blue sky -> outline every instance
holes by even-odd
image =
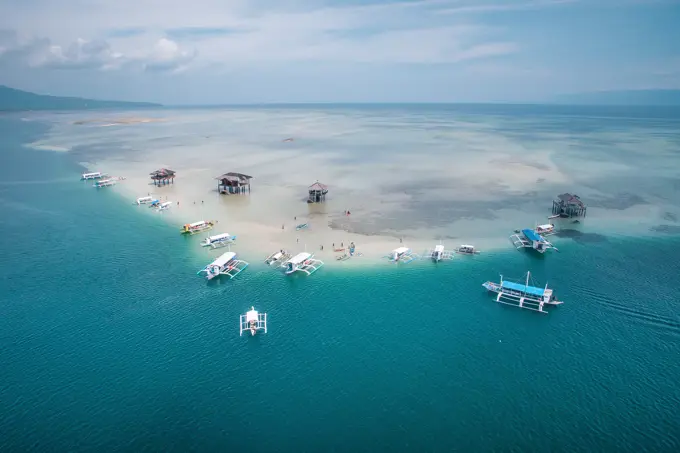
[[[444,102],[543,101],[563,93],[629,89],[680,88],[680,0],[254,0],[0,0],[0,84],[43,93],[113,99],[146,100],[174,104],[283,102]]]

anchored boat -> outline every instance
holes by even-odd
[[[246,314],[240,315],[240,335],[242,336],[243,332],[250,330],[251,336],[255,335],[257,330],[264,330],[265,333],[267,333],[267,313],[259,313],[252,307]]]
[[[510,240],[511,240],[516,249],[525,248],[532,248],[538,252],[543,254],[547,249],[553,249],[556,251],[560,251],[534,230],[530,229],[523,229],[520,233],[514,234],[510,236]]]
[[[265,260],[265,264],[272,266],[273,265],[282,263],[286,261],[291,258],[291,254],[284,250],[279,251],[274,253],[268,256]]]
[[[214,225],[214,221],[205,221],[200,221],[188,224],[185,224],[180,232],[182,234],[194,235],[195,234],[212,229]]]
[[[465,245],[465,244],[460,246],[460,247],[456,249],[456,253],[470,255],[479,254],[480,252],[476,250],[474,246],[472,245]]]
[[[104,173],[100,172],[93,172],[89,173],[85,173],[81,175],[81,180],[87,180],[100,179],[105,177],[106,176]]]
[[[430,249],[425,252],[425,256],[431,258],[434,262],[438,262],[442,260],[453,260],[454,252],[446,250],[442,244],[437,244],[434,249]]]
[[[149,196],[143,196],[145,197],[141,197],[137,198],[136,203],[137,205],[146,204],[152,203],[154,201],[153,197]]]
[[[198,275],[205,274],[206,279],[210,280],[220,275],[225,275],[231,278],[233,278],[245,269],[250,263],[237,259],[237,255],[232,252],[226,252],[197,273]]]
[[[315,259],[313,254],[304,252],[296,255],[286,261],[281,265],[285,270],[285,274],[291,274],[295,272],[300,271],[310,275],[324,265],[322,261]]]
[[[540,225],[536,226],[535,231],[539,234],[543,236],[554,234],[555,234],[555,225],[553,224],[542,224],[544,225]]]
[[[108,179],[100,179],[96,181],[93,185],[93,187],[98,188],[104,187],[111,186],[115,185],[117,183],[118,179],[110,178],[106,178]]]
[[[296,231],[300,231],[299,230],[308,228],[308,223],[303,223],[305,224],[300,224],[296,226]]]
[[[488,281],[481,285],[489,291],[497,294],[495,301],[501,303],[525,309],[546,313],[543,309],[544,305],[559,305],[564,302],[558,301],[552,289],[549,289],[547,283],[544,288],[529,285],[530,281],[530,272],[527,272],[525,283],[520,283],[504,280],[502,274],[500,277],[500,283],[496,283]]]
[[[170,209],[172,206],[172,201],[167,201],[161,203],[156,206],[159,211],[162,211]]]
[[[227,246],[234,242],[236,240],[236,236],[232,236],[228,233],[224,233],[218,235],[210,236],[203,240],[200,244],[201,246],[205,247],[209,246],[213,248],[219,248]]]
[[[401,262],[407,264],[414,260],[419,259],[418,255],[412,253],[411,249],[404,247],[400,247],[393,250],[387,257],[390,261],[395,262]]]

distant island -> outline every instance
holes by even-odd
[[[154,103],[96,100],[74,97],[66,97],[43,95],[11,88],[6,86],[0,85],[0,111],[54,110],[75,110],[98,109],[131,108],[147,108],[160,107],[163,105]]]
[[[666,89],[657,89],[653,90],[634,90],[606,91],[571,94],[558,96],[555,100],[556,103],[565,104],[598,105],[618,105],[641,106],[680,106],[680,90]]]

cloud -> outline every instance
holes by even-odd
[[[33,52],[32,67],[117,69],[128,68],[133,61],[147,71],[179,71],[199,63],[203,66],[220,64],[231,69],[252,65],[264,66],[274,62],[309,62],[351,64],[455,64],[463,61],[497,56],[519,51],[519,45],[506,37],[502,30],[440,14],[443,9],[458,5],[472,5],[469,1],[444,0],[356,1],[316,0],[195,0],[191,3],[178,0],[119,0],[115,2],[100,0],[81,0],[58,5],[49,0],[31,0],[5,12],[0,24],[18,30],[22,36],[44,36],[50,43],[50,51]]]
[[[142,50],[125,54],[115,50],[109,42],[103,39],[87,40],[79,38],[67,46],[56,45],[46,38],[35,38],[22,41],[14,30],[0,30],[0,65],[17,64],[23,64],[33,68],[72,70],[79,69],[114,70],[129,68],[138,68],[156,72],[165,71],[174,72],[185,68],[196,56],[196,50],[184,50],[176,42],[162,37],[147,51]]]

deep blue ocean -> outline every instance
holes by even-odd
[[[207,263],[195,253],[196,241],[186,240],[161,219],[145,215],[113,191],[98,191],[78,179],[84,170],[66,153],[33,150],[22,145],[39,139],[48,126],[11,115],[0,117],[0,339],[0,451],[179,451],[319,452],[402,451],[426,452],[459,451],[671,452],[680,450],[680,237],[670,235],[656,238],[606,237],[597,241],[562,241],[559,254],[536,256],[511,248],[441,264],[415,262],[403,267],[343,270],[325,267],[309,278],[288,278],[250,258],[251,266],[234,280],[207,284],[195,272]],[[520,278],[529,269],[539,282],[548,281],[566,303],[544,315],[497,304],[480,284],[503,276]],[[252,305],[269,315],[269,333],[239,338],[238,317]]]

